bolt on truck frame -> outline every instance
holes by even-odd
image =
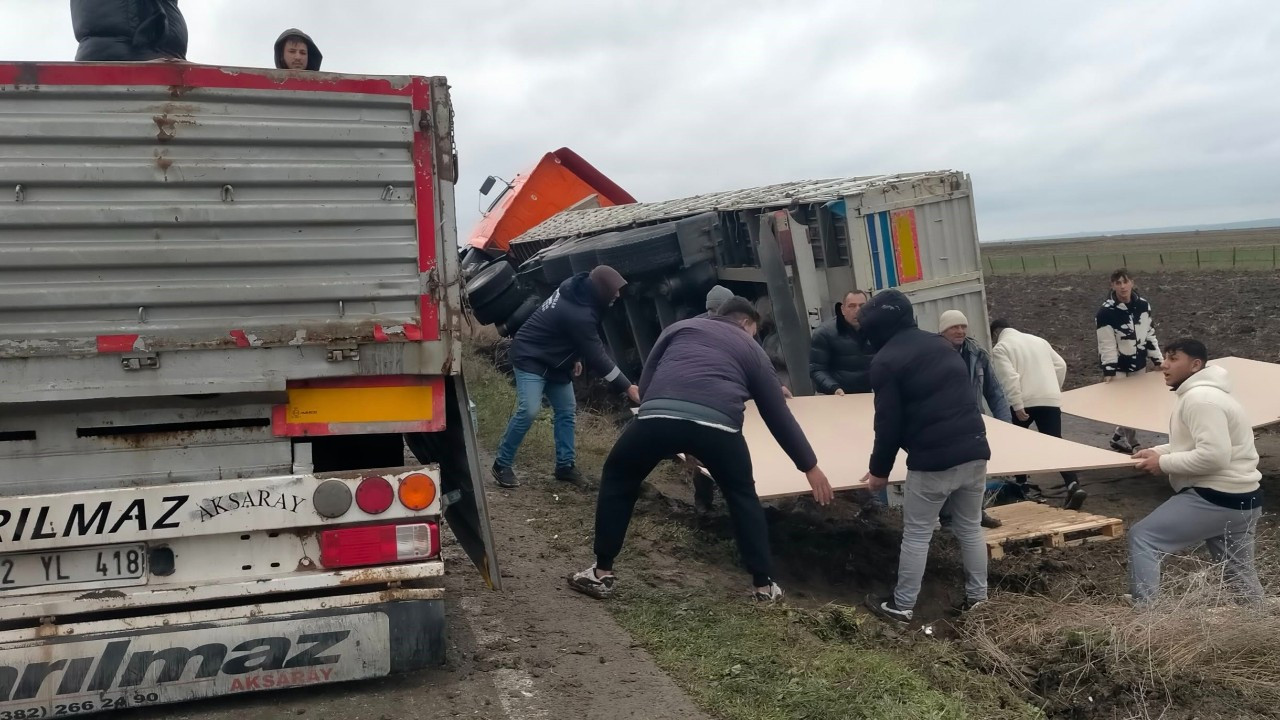
[[[443,78],[378,77],[169,64],[0,64],[0,180],[10,195],[0,198],[0,720],[55,717],[234,693],[368,678],[439,663],[443,657],[442,519],[490,584],[500,582],[480,479],[472,416],[460,365],[460,306],[453,193],[456,165],[448,87]]]

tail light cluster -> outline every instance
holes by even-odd
[[[379,565],[431,558],[439,553],[439,529],[437,524],[429,522],[411,524],[367,526],[323,531],[320,535],[320,564],[326,568],[336,568]]]
[[[328,568],[372,566],[432,558],[440,553],[439,526],[434,522],[400,520],[382,524],[324,530],[319,534],[321,567]],[[332,519],[342,517],[354,505],[367,515],[376,516],[387,512],[397,500],[405,509],[415,512],[427,510],[437,498],[438,490],[431,477],[423,473],[411,473],[398,481],[398,488],[389,479],[379,476],[364,477],[357,485],[353,494],[347,483],[341,480],[329,480],[318,486],[313,496],[313,507],[320,516]]]
[[[397,499],[405,509],[416,512],[427,509],[436,500],[438,490],[435,483],[430,476],[422,473],[412,473],[399,480],[398,489],[386,477],[372,476],[363,478],[358,484],[354,493],[354,504],[367,515],[379,515],[387,511]],[[313,496],[313,506],[317,513],[326,518],[338,518],[345,514],[352,506],[352,493],[346,482],[334,479],[326,481],[318,487]]]

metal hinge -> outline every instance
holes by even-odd
[[[133,353],[121,356],[122,369],[126,371],[135,371],[159,368],[159,359],[157,353]]]
[[[446,300],[446,286],[441,282],[438,268],[432,268],[427,275],[427,287],[428,293],[437,305],[444,303]]]
[[[359,357],[358,345],[354,343],[332,344],[326,347],[327,352],[326,359],[330,362],[339,362],[347,360],[358,361]]]

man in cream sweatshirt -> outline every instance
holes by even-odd
[[[1262,601],[1263,593],[1254,563],[1255,529],[1261,513],[1260,473],[1252,426],[1239,402],[1233,397],[1227,372],[1219,366],[1207,366],[1208,354],[1202,342],[1183,338],[1166,347],[1161,367],[1168,385],[1178,394],[1170,422],[1170,444],[1135,452],[1136,468],[1152,474],[1167,474],[1176,494],[1130,530],[1130,584],[1134,604],[1147,605],[1158,597],[1162,557],[1204,541],[1215,561],[1223,564],[1225,581],[1250,602]]]
[[[992,365],[1012,410],[1014,423],[1028,430],[1033,423],[1039,433],[1062,438],[1061,389],[1066,376],[1067,364],[1048,342],[1042,338],[1013,329],[1006,320],[998,319],[991,323],[991,336],[993,340]],[[1073,510],[1079,510],[1088,494],[1081,489],[1076,473],[1061,472],[1065,490],[1064,506]],[[1020,484],[1028,480],[1024,474],[1016,478]]]

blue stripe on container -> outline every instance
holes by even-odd
[[[865,218],[867,228],[868,242],[871,252],[874,277],[875,290],[879,290],[884,288],[880,258],[881,253],[879,248],[879,244],[876,231],[875,216],[870,215]]]
[[[892,244],[892,234],[890,228],[889,212],[876,213],[879,220],[881,236],[880,238],[883,249],[883,256],[888,287],[897,287],[899,283],[896,273],[896,256]]]

